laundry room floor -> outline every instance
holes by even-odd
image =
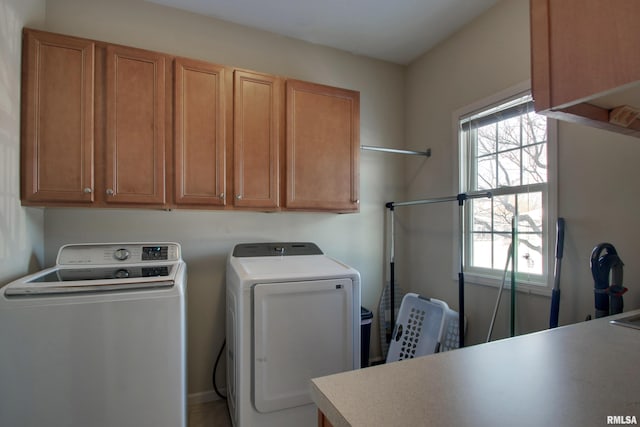
[[[188,427],[232,427],[225,400],[217,400],[213,401],[189,405],[188,410]]]

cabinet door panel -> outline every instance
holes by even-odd
[[[279,165],[281,132],[280,128],[283,115],[282,108],[282,83],[278,77],[236,70],[234,74],[234,182],[235,196],[234,205],[240,207],[265,208],[277,208],[279,204]]]
[[[637,18],[640,14],[640,2],[633,0],[621,0],[614,2],[603,0],[562,0],[530,0],[532,90],[536,111],[557,119],[579,123],[633,136],[640,137],[640,119],[630,113],[640,107],[640,57],[635,53],[640,34]]]
[[[224,67],[202,62],[180,58],[175,61],[175,164],[176,190],[175,203],[180,204],[189,204],[221,206],[225,204],[225,73]]]
[[[165,58],[161,54],[135,49],[116,46],[107,46],[106,104],[106,199],[106,203],[128,203],[163,204],[165,200],[164,132],[165,74]]]
[[[287,174],[287,190],[286,207],[292,209],[347,211],[358,211],[359,159],[359,93],[352,91],[298,81],[287,81],[287,140],[286,144]]]
[[[640,57],[632,52],[637,51],[637,44],[640,39],[640,27],[637,22],[640,11],[640,3],[636,0],[622,0],[615,2],[615,8],[610,1],[590,1],[586,6],[584,0],[564,0],[562,1],[550,1],[548,5],[549,21],[549,39],[552,43],[550,51],[550,73],[552,77],[552,88],[551,101],[553,106],[571,103],[583,98],[637,81],[640,77]]]
[[[93,114],[94,90],[94,66],[95,46],[90,41],[41,32],[25,31],[25,41],[23,79],[23,133],[22,137],[23,161],[23,200],[37,202],[93,202],[93,170],[94,128]]]

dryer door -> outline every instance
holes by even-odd
[[[260,412],[265,413],[312,403],[309,391],[310,379],[353,369],[353,285],[351,279],[331,279],[327,280],[259,284],[254,287],[254,385],[253,396],[255,408]]]

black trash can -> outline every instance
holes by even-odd
[[[370,338],[371,327],[373,315],[371,311],[361,306],[361,369],[369,366]]]

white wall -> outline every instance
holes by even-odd
[[[524,81],[530,78],[529,19],[529,2],[525,0],[503,0],[452,37],[411,64],[407,72],[406,105],[407,116],[406,127],[408,148],[424,148],[425,143],[433,149],[433,157],[426,163],[417,165],[406,161],[406,183],[410,200],[456,194],[455,137],[452,131],[452,112]],[[636,212],[640,206],[636,184],[640,177],[637,165],[640,153],[639,140],[582,126],[559,123],[558,212],[566,221],[566,234],[561,283],[560,324],[583,321],[588,313],[593,313],[593,282],[589,268],[590,252],[596,244],[607,240],[616,246],[625,266],[625,281],[632,290],[625,297],[626,307],[640,307],[640,292],[633,287],[639,281],[640,269],[635,261],[640,258],[639,231]],[[403,255],[396,260],[400,283],[409,290],[445,300],[453,307],[458,306],[454,241],[457,237],[456,206],[443,204],[397,210]],[[476,343],[485,341],[497,293],[496,288],[467,284],[465,311],[469,321],[468,342]],[[518,293],[516,328],[522,333],[548,328],[550,298]],[[508,335],[509,294],[505,293],[493,338],[500,338]]]
[[[372,152],[361,152],[361,213],[355,214],[223,212],[175,210],[171,212],[144,210],[47,209],[45,213],[45,244],[47,264],[53,264],[58,246],[71,242],[147,240],[169,240],[181,243],[188,266],[188,333],[189,393],[210,391],[212,364],[224,337],[224,275],[226,256],[236,242],[302,240],[315,242],[327,253],[357,268],[362,274],[362,304],[370,309],[376,309],[384,275],[384,202],[398,198],[402,191],[402,164],[398,157]],[[46,30],[133,46],[357,90],[361,92],[361,144],[402,147],[404,136],[403,110],[404,67],[352,55],[344,52],[294,40],[136,0],[48,0],[47,5]],[[218,376],[218,385],[225,385],[222,371]],[[380,352],[374,342],[372,357]]]
[[[22,26],[27,25],[41,25],[44,20],[45,8],[45,0],[0,0],[0,286],[16,278],[37,270],[43,262],[43,209],[21,208],[20,201],[20,91]]]

